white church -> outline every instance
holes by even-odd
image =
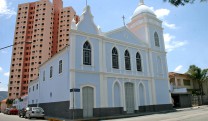
[[[73,20],[70,32],[70,44],[46,62],[41,65],[39,69],[39,78],[29,84],[28,96],[29,106],[39,106],[43,108],[47,116],[67,118],[72,118],[73,110],[75,118],[103,117],[107,116],[122,115],[135,113],[168,110],[172,110],[171,98],[169,90],[169,86],[167,65],[166,54],[164,44],[162,23],[150,8],[144,4],[143,0],[141,0],[138,6],[134,12],[131,21],[126,25],[108,32],[101,32],[100,28],[94,23],[91,11],[90,6],[85,7],[78,23],[76,24]],[[73,89],[76,88],[75,92],[70,92],[70,89]]]

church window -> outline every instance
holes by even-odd
[[[112,67],[116,69],[119,69],[118,54],[117,49],[114,47],[112,50]]]
[[[125,54],[125,69],[127,70],[131,70],[130,56],[129,52],[130,51],[126,50],[124,56]]]
[[[83,64],[86,65],[91,65],[91,47],[89,42],[88,41],[84,43],[83,48]]]
[[[52,78],[53,71],[53,67],[51,65],[50,70],[50,78]]]
[[[59,63],[59,74],[62,73],[62,60],[60,60]]]
[[[159,47],[160,46],[159,42],[159,38],[157,32],[154,33],[155,46]]]
[[[136,58],[137,71],[142,71],[141,58],[139,51],[138,53],[137,51]]]

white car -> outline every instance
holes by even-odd
[[[25,118],[30,118],[28,119],[35,118],[43,118],[44,120],[45,113],[44,115],[44,110],[40,107],[27,107],[26,110]]]

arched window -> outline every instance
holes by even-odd
[[[129,52],[127,51],[129,50],[126,50],[124,56],[125,54],[125,69],[127,70],[131,70],[130,56]]]
[[[136,59],[137,71],[142,71],[141,57],[139,52],[137,52],[136,57]]]
[[[84,43],[83,48],[83,64],[86,65],[91,65],[91,47],[89,42],[88,41]]]
[[[159,47],[160,46],[159,42],[159,38],[157,32],[154,33],[155,46]]]
[[[118,54],[117,49],[114,47],[112,50],[112,67],[116,69],[120,68],[119,67]]]

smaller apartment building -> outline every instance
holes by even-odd
[[[173,85],[173,88],[176,89],[186,88],[188,93],[191,94],[193,89],[194,89],[194,85],[195,85],[193,81],[194,80],[192,80],[187,76],[189,75],[172,72],[169,72],[169,76],[170,84]]]
[[[188,94],[191,96],[192,94],[192,99],[193,97],[194,92],[192,91],[196,91],[199,90],[199,87],[197,82],[193,80],[190,79],[187,74],[182,74],[173,72],[169,72],[169,78],[170,84],[172,97],[173,99],[175,95],[181,95],[179,96],[183,97]],[[204,104],[208,104],[208,82],[205,81],[203,84],[203,90],[204,94],[203,97],[203,102]],[[193,99],[192,100],[192,106],[193,104]],[[196,99],[194,100],[199,100],[197,99]]]
[[[192,100],[192,95],[191,97],[192,92],[195,88],[194,85],[195,85],[194,81],[189,78],[187,74],[182,74],[173,72],[169,72],[170,89],[172,99],[173,105],[174,103],[174,107],[179,107],[183,108],[187,107],[191,107],[193,103]]]

